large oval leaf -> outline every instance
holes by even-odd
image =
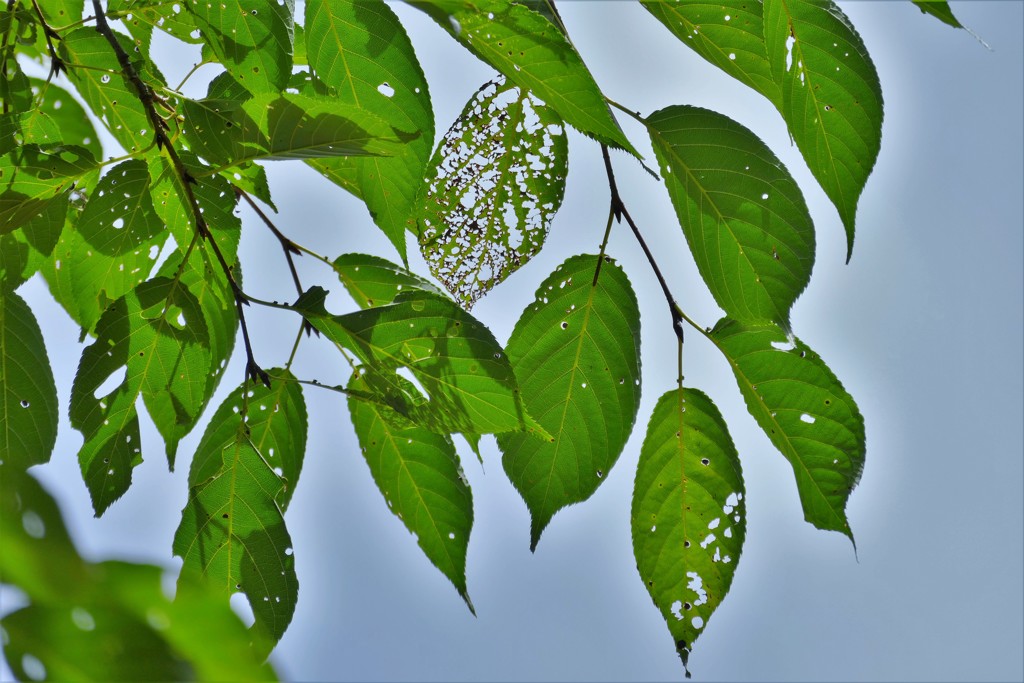
[[[837,209],[846,229],[848,261],[853,247],[857,202],[879,153],[883,115],[882,93],[876,70],[861,39],[847,18],[832,0],[764,0],[765,43],[774,78],[782,92],[781,111],[792,136],[813,174]]]
[[[719,305],[733,318],[748,321],[774,321],[787,328],[790,308],[809,281],[814,257],[814,228],[800,190],[780,161],[751,131],[719,113],[693,107],[673,106],[654,113],[646,121],[672,202],[700,272]]]
[[[564,194],[568,155],[566,139],[559,117],[535,97],[500,78],[481,87],[446,134],[433,157],[416,211],[422,252],[431,271],[468,310],[480,298],[539,252]]]
[[[749,410],[772,442],[792,464],[806,520],[818,528],[839,531],[854,540],[845,512],[846,502],[859,480],[865,460],[865,436],[863,419],[853,399],[820,357],[798,339],[790,338],[776,325],[747,326],[727,318],[720,321],[710,335],[729,360]]]
[[[590,497],[619,457],[632,429],[640,399],[639,313],[636,299],[626,274],[612,259],[580,254],[565,261],[538,288],[535,302],[526,307],[506,347],[521,389],[525,407],[552,437],[547,441],[520,434],[498,435],[505,470],[531,511],[531,549],[535,549],[543,530],[557,510]]]
[[[729,590],[742,550],[746,527],[743,478],[738,455],[721,414],[711,400],[699,390],[685,388],[664,393],[654,409],[641,450],[634,487],[631,515],[633,547],[640,576],[667,624],[685,667],[694,643]]]
[[[473,520],[472,493],[463,473],[450,435],[435,433],[402,420],[384,407],[350,396],[348,403],[353,424],[361,449],[372,475],[388,506],[414,536],[427,558],[451,581],[472,611],[473,607],[467,591],[465,570],[467,548]],[[353,375],[349,388],[362,393],[371,389],[358,375]]]

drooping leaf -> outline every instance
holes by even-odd
[[[272,199],[264,166],[254,162],[248,162],[223,171],[221,175],[233,185],[268,205],[276,212],[277,208]]]
[[[41,330],[30,308],[17,293],[0,291],[0,462],[4,468],[25,468],[48,461],[56,440],[58,409],[56,388]]]
[[[467,309],[480,298],[539,252],[564,194],[568,157],[566,138],[559,117],[535,97],[500,78],[484,85],[473,97],[443,139],[430,164],[416,210],[421,250],[431,271]]]
[[[839,531],[854,540],[845,512],[847,500],[858,482],[864,465],[865,439],[863,419],[853,399],[820,357],[798,339],[789,337],[775,325],[743,325],[725,317],[712,330],[711,337],[729,360],[749,411],[773,443],[792,464],[806,520],[818,528]]]
[[[187,0],[183,3],[194,16],[196,25],[205,37],[205,44],[236,79],[251,93],[280,93],[285,87],[292,70],[292,49],[294,14],[294,0],[224,0],[220,2],[209,2],[205,0]]]
[[[406,258],[405,232],[410,226],[409,217],[434,140],[434,121],[427,83],[410,41],[398,18],[386,4],[367,0],[309,0],[306,4],[306,46],[309,63],[319,80],[333,89],[340,101],[372,112],[399,130],[420,134],[389,157],[318,160],[310,164],[329,178],[351,174],[358,188],[357,195],[365,201],[375,222],[395,246],[404,262]]]
[[[414,536],[427,558],[451,581],[472,611],[473,607],[466,586],[466,553],[473,520],[472,492],[463,473],[450,435],[436,433],[410,423],[398,426],[393,415],[386,418],[381,412],[389,409],[350,396],[348,405],[361,450],[373,477],[388,506]],[[358,375],[353,375],[349,388],[364,392],[370,389]]]
[[[72,426],[82,432],[85,440],[79,454],[82,472],[98,516],[128,489],[131,481],[131,470],[141,462],[136,398],[141,392],[151,417],[167,444],[168,460],[172,467],[177,442],[195,425],[208,397],[205,392],[210,366],[209,338],[204,317],[197,301],[185,286],[165,278],[156,278],[141,285],[112,304],[102,316],[96,328],[97,339],[83,353],[72,389],[70,414]],[[97,395],[123,369],[125,378],[106,394]]]
[[[440,291],[432,284],[411,271],[376,256],[361,254],[344,254],[333,261],[333,267],[349,294],[362,309],[391,304],[402,292],[415,291],[427,291],[441,295]]]
[[[964,28],[963,26],[955,16],[946,0],[911,0],[924,14],[932,15],[944,23],[955,28]]]
[[[272,379],[270,389],[260,384],[245,383],[237,388],[221,403],[210,422],[195,453],[189,474],[190,486],[195,487],[212,477],[223,467],[222,453],[237,440],[239,416],[246,409],[246,425],[250,442],[282,480],[283,485],[276,499],[282,511],[286,511],[301,472],[305,452],[308,426],[307,411],[301,388],[287,369],[272,368],[267,370]]]
[[[565,261],[538,288],[535,302],[526,307],[506,347],[521,389],[524,406],[552,437],[548,441],[521,434],[498,435],[505,470],[531,511],[531,549],[535,549],[544,528],[559,509],[586,499],[595,491],[618,458],[632,430],[640,400],[639,309],[627,276],[612,259],[580,254]],[[599,275],[595,278],[595,270],[600,263]]]
[[[76,181],[96,171],[96,161],[86,149],[79,147],[56,147],[48,150],[34,144],[21,146],[0,158],[0,235],[8,233],[36,218],[47,209],[51,202],[67,202],[67,195],[72,189]]]
[[[34,97],[32,110],[26,115],[25,126],[30,127],[35,119],[45,119],[59,131],[59,138],[52,140],[51,144],[73,145],[85,148],[97,159],[102,158],[102,149],[95,129],[84,108],[65,90],[53,83],[48,83],[43,79],[29,78]],[[45,144],[40,140],[34,140],[39,144]]]
[[[653,113],[647,120],[652,142],[668,191],[700,273],[720,306],[733,318],[746,321],[774,321],[788,329],[790,308],[810,280],[815,245],[813,225],[799,188],[781,162],[751,131],[719,113],[693,107],[673,106]]]
[[[734,78],[764,95],[777,107],[781,107],[781,92],[773,77],[766,52],[762,14],[762,3],[748,0],[734,0],[673,2],[665,0],[641,0],[643,6],[657,18],[684,44]]]
[[[241,415],[232,420],[236,429],[236,440],[221,452],[221,465],[213,476],[190,488],[189,499],[182,513],[182,520],[175,534],[173,552],[184,561],[180,581],[199,576],[219,589],[225,597],[240,591],[246,595],[255,617],[253,631],[273,643],[280,639],[292,619],[298,595],[298,586],[290,538],[277,500],[284,490],[284,481],[245,435]]]
[[[329,315],[322,304],[327,292],[314,286],[296,302],[295,308],[329,339],[351,350],[364,366],[364,379],[394,409],[417,424],[438,432],[491,433],[537,429],[537,424],[524,412],[512,367],[500,346],[486,327],[450,300],[426,291],[404,293],[391,304],[339,316]],[[397,372],[405,367],[420,385],[415,400],[411,400]]]
[[[860,37],[843,12],[830,0],[764,0],[765,42],[773,76],[782,93],[781,111],[791,134],[813,174],[837,209],[846,229],[848,261],[852,253],[857,202],[879,153],[883,114],[882,94],[876,70]]]
[[[533,94],[547,104],[568,124],[603,143],[637,154],[612,115],[597,84],[581,58],[566,36],[544,16],[512,0],[409,0],[410,4],[424,11],[468,50],[503,74],[512,83]]]
[[[7,105],[7,112],[15,114],[30,111],[32,107],[32,96],[29,86],[30,82],[17,60],[8,58],[5,62],[5,78],[0,78],[0,101]],[[14,20],[18,24],[12,13],[6,12],[0,16],[0,28],[7,34],[6,22]]]
[[[69,202],[56,201],[51,203],[35,218],[30,220],[20,228],[0,236],[0,291],[13,291],[39,270],[52,252],[58,241],[69,209]]]
[[[699,390],[686,388],[669,391],[660,398],[654,410],[641,451],[635,481],[631,513],[633,547],[640,577],[666,622],[685,668],[693,645],[730,588],[742,550],[746,528],[743,479],[739,458],[722,416],[711,400]]]

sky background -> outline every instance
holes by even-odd
[[[789,142],[783,122],[766,100],[700,59],[636,3],[566,1],[559,6],[574,41],[607,96],[645,114],[671,104],[689,104],[721,111],[754,131],[773,149],[798,181],[816,224],[818,260],[809,286],[792,311],[793,330],[819,353],[859,403],[867,429],[867,466],[847,508],[859,553],[838,533],[818,531],[803,521],[791,468],[749,417],[724,358],[696,333],[688,335],[684,368],[687,384],[709,393],[724,414],[742,461],[747,488],[748,538],[729,594],[696,643],[690,662],[696,680],[1021,680],[1024,676],[1024,441],[1024,338],[1024,141],[1024,2],[951,2],[957,16],[992,48],[923,14],[908,1],[842,3],[878,68],[886,104],[881,154],[861,199],[853,261],[845,266],[844,233],[837,214]],[[629,508],[639,448],[654,402],[675,383],[675,338],[656,282],[627,228],[615,227],[609,249],[629,274],[641,300],[644,385],[637,427],[619,460],[591,500],[558,513],[531,555],[528,510],[504,475],[493,439],[484,440],[484,469],[462,449],[476,507],[467,568],[476,619],[383,502],[362,459],[341,396],[306,390],[311,424],[305,466],[287,518],[301,589],[294,621],[272,657],[282,677],[297,680],[675,680],[683,676],[671,637],[637,575],[630,542]],[[179,567],[169,548],[187,496],[187,464],[206,422],[180,444],[178,471],[168,474],[155,430],[144,422],[145,463],[135,470],[133,489],[95,521],[75,457],[82,439],[63,418],[52,463],[33,470],[58,497],[74,537],[90,559],[124,558]],[[567,193],[543,253],[482,300],[473,311],[503,343],[542,279],[571,254],[597,253],[607,214],[608,192],[597,144],[572,133]],[[398,259],[363,207],[298,163],[268,164],[281,230],[328,257],[355,250]],[[697,273],[664,189],[621,153],[613,157],[623,199],[641,227],[684,310],[699,323],[712,326],[721,314]],[[417,11],[397,4],[428,77],[440,136],[491,72]],[[78,332],[37,278],[20,289],[41,319],[64,413],[79,355]],[[277,244],[245,209],[242,261],[250,294],[271,300],[293,290]],[[293,315],[255,310],[248,315],[257,358],[264,367],[285,363],[295,335]],[[331,383],[344,379],[342,359],[327,344],[303,343],[295,373]],[[303,262],[304,282],[334,289],[327,307],[339,313],[353,308],[325,267]],[[243,377],[244,354],[237,351],[208,413]],[[642,129],[626,118],[623,128],[652,165],[654,160]],[[173,56],[185,72],[193,57]],[[413,269],[427,272],[416,254]],[[7,592],[3,611],[16,604]]]

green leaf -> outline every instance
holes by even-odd
[[[268,205],[276,212],[277,208],[272,199],[264,167],[254,161],[229,168],[220,174],[233,185]]]
[[[526,307],[506,347],[521,389],[524,406],[552,437],[547,441],[515,433],[498,436],[505,470],[531,511],[531,550],[535,549],[544,528],[559,509],[590,497],[619,457],[632,429],[640,401],[640,321],[636,298],[625,273],[611,258],[580,254],[565,261],[538,288],[535,302]]]
[[[955,16],[946,0],[912,0],[917,7],[925,14],[931,15],[937,18],[944,23],[955,28],[964,28],[963,26]]]
[[[745,0],[720,0],[716,2],[652,0],[641,0],[643,6],[660,21],[684,44],[693,49],[696,53],[734,78],[766,96],[777,107],[781,106],[781,92],[773,77],[765,46],[762,16],[762,3]]]
[[[142,462],[135,399],[141,392],[151,417],[167,444],[168,461],[172,467],[177,442],[195,425],[207,399],[206,390],[211,361],[206,323],[200,305],[186,287],[164,277],[144,283],[112,304],[102,316],[96,328],[97,339],[83,353],[72,389],[70,414],[72,426],[83,433],[84,443],[79,453],[82,472],[98,516],[128,489],[131,481],[131,469]],[[126,368],[124,379],[111,391],[103,395],[96,395],[122,367]]]
[[[314,287],[296,302],[295,308],[329,339],[351,350],[364,366],[364,378],[399,413],[420,425],[437,432],[492,433],[537,429],[537,425],[525,414],[508,358],[487,328],[448,299],[426,291],[404,293],[394,303],[340,316],[332,316],[323,308],[324,290]],[[401,381],[396,371],[405,367],[420,385],[416,397],[409,397],[406,391],[407,382]]]
[[[434,154],[416,210],[421,250],[431,271],[467,309],[540,251],[564,194],[568,157],[566,137],[559,117],[535,97],[500,78],[485,84],[471,99]]]
[[[189,499],[182,513],[182,520],[175,534],[172,551],[184,560],[180,581],[200,576],[227,596],[240,591],[246,595],[255,617],[253,628],[256,634],[275,642],[281,638],[293,616],[298,594],[298,586],[290,538],[277,500],[283,492],[285,484],[264,457],[245,436],[241,416],[232,420],[236,429],[236,440],[223,450],[221,466],[211,477],[190,488]]]
[[[149,53],[151,38],[154,29],[159,29],[183,42],[195,44],[203,43],[203,39],[196,27],[192,14],[184,11],[180,0],[111,0],[108,4],[107,14],[108,18],[118,18],[145,53]]]
[[[68,202],[56,201],[51,203],[35,218],[30,220],[20,228],[0,236],[0,291],[13,291],[39,270],[52,252],[57,243],[64,225],[69,206]]]
[[[87,150],[79,147],[56,147],[49,150],[30,143],[0,157],[0,235],[8,233],[24,225],[46,211],[51,202],[67,202],[66,194],[73,189],[75,182],[97,170],[96,162]]]
[[[426,291],[442,295],[441,291],[432,284],[414,273],[379,257],[362,254],[344,254],[336,259],[332,265],[349,294],[362,309],[391,304],[402,292],[417,291]]]
[[[775,325],[746,326],[725,317],[712,330],[711,337],[729,360],[749,411],[773,443],[792,464],[806,520],[818,528],[839,531],[854,541],[845,512],[846,503],[863,470],[865,455],[865,436],[863,419],[853,399],[819,356],[798,339],[790,337]]]
[[[237,81],[252,93],[278,93],[285,88],[292,70],[292,50],[294,15],[294,0],[225,0],[221,2],[209,2],[205,0],[188,0],[182,4],[196,17],[196,23],[205,38],[205,43]]]
[[[751,131],[719,113],[693,107],[673,106],[654,113],[646,120],[667,189],[700,273],[720,306],[732,317],[746,321],[774,321],[788,329],[790,308],[810,280],[815,248],[813,224],[799,188],[781,162]]]
[[[40,11],[50,26],[59,29],[81,20],[83,15],[84,0],[36,0]]]
[[[424,11],[468,50],[503,74],[514,84],[534,94],[560,115],[566,123],[601,142],[627,151],[635,156],[639,156],[615,120],[595,80],[567,37],[545,17],[512,0],[410,0],[410,4]]]
[[[30,78],[31,88],[35,95],[33,108],[26,116],[25,123],[26,127],[33,125],[33,119],[46,119],[59,130],[60,137],[52,142],[59,142],[64,145],[73,145],[85,148],[97,159],[102,159],[102,149],[99,138],[93,125],[84,108],[67,91],[56,85],[37,78]]]
[[[738,455],[721,414],[711,400],[699,390],[682,388],[664,393],[654,409],[641,450],[634,487],[631,514],[631,527],[634,552],[640,577],[665,620],[685,668],[694,643],[729,590],[742,550],[746,528],[743,479]]]
[[[302,391],[294,376],[286,369],[273,368],[266,370],[272,379],[271,388],[247,382],[238,387],[221,403],[210,422],[195,453],[189,474],[189,486],[196,487],[217,474],[223,466],[222,455],[225,449],[233,445],[237,439],[239,417],[244,409],[247,418],[245,422],[251,444],[265,459],[283,481],[283,486],[276,500],[282,511],[286,510],[294,491],[301,471],[306,447],[308,418]]]
[[[426,556],[454,585],[469,607],[473,611],[466,584],[466,553],[473,520],[472,493],[462,471],[454,445],[449,435],[436,433],[415,425],[396,426],[394,415],[385,417],[381,412],[389,410],[351,396],[348,405],[361,450],[377,486],[391,510],[414,536]],[[370,389],[358,375],[354,375],[349,385],[351,389],[364,392]]]
[[[404,262],[406,258],[405,236],[410,214],[434,140],[434,121],[427,83],[408,36],[394,12],[384,3],[365,0],[308,0],[306,4],[306,46],[309,63],[317,77],[334,91],[340,101],[369,111],[399,130],[419,132],[419,136],[387,158],[363,158],[320,160],[310,164],[331,179],[341,174],[354,175],[358,196],[365,201],[375,222],[395,246]]]
[[[882,92],[875,68],[860,37],[841,10],[830,0],[764,0],[765,41],[773,75],[782,92],[781,111],[791,134],[813,174],[837,209],[846,229],[848,261],[852,253],[857,202],[879,153],[883,114]]]
[[[41,330],[30,308],[18,294],[12,291],[0,293],[0,467],[21,469],[49,461],[56,440],[58,409],[56,389]]]

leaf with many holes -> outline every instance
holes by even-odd
[[[18,294],[11,292],[0,292],[0,466],[24,469],[30,466],[48,461],[56,440],[58,409],[56,389],[41,330],[30,308]]]
[[[34,119],[47,119],[59,132],[59,138],[50,142],[65,145],[73,145],[85,148],[97,159],[102,159],[102,148],[96,131],[84,108],[67,91],[56,85],[37,78],[30,78],[31,88],[34,95],[33,108],[25,117],[25,127],[31,126]],[[40,144],[45,144],[40,140],[34,140]]]
[[[521,388],[524,406],[552,437],[545,441],[528,435],[506,434],[498,436],[504,469],[531,511],[531,549],[535,549],[544,528],[559,509],[590,497],[618,458],[632,430],[640,400],[640,321],[636,298],[626,274],[611,258],[580,254],[565,261],[538,288],[535,302],[526,307],[506,347]],[[595,270],[600,264],[600,272],[595,282]]]
[[[195,22],[205,38],[204,43],[235,78],[251,93],[277,93],[283,90],[291,73],[294,14],[294,0],[223,0],[217,3],[206,0],[184,0],[183,4],[195,17]]]
[[[255,617],[254,631],[274,644],[281,638],[293,616],[298,594],[298,585],[290,539],[278,501],[286,485],[245,435],[242,419],[239,415],[230,420],[236,431],[236,437],[230,445],[222,450],[220,466],[214,474],[190,488],[189,497],[173,541],[173,552],[184,561],[180,582],[192,577],[201,577],[220,589],[226,597],[240,591],[247,597]]]
[[[37,218],[53,202],[67,202],[67,194],[73,189],[76,182],[95,172],[97,165],[91,154],[84,148],[70,146],[45,149],[34,143],[20,147],[0,157],[0,235],[6,234]]]
[[[915,5],[920,9],[922,13],[932,15],[944,23],[955,28],[964,28],[963,26],[955,16],[946,0],[912,0]]]
[[[417,291],[425,291],[442,294],[433,284],[404,268],[376,256],[361,254],[344,254],[333,261],[332,266],[350,295],[362,309],[391,304],[402,292]]]
[[[385,3],[363,0],[306,0],[305,42],[309,63],[317,77],[334,91],[340,101],[372,112],[399,130],[420,132],[419,136],[387,157],[320,160],[310,164],[330,178],[340,173],[354,174],[359,197],[365,201],[375,222],[394,245],[405,262],[406,258],[405,230],[409,227],[409,217],[434,140],[434,121],[427,83],[410,41],[398,18]]]
[[[656,403],[642,447],[635,480],[631,512],[631,528],[634,552],[640,577],[666,622],[685,668],[693,645],[730,588],[744,543],[746,522],[743,479],[739,458],[719,410],[705,394],[695,389],[683,388],[667,392]]]
[[[426,291],[404,293],[391,304],[339,316],[330,315],[324,308],[325,290],[314,286],[296,302],[295,308],[329,339],[351,350],[364,365],[364,379],[394,409],[417,424],[439,432],[488,433],[528,430],[538,431],[537,425],[524,411],[512,368],[500,346],[486,327],[450,300]],[[400,380],[397,372],[403,368],[409,370],[424,392],[414,402],[406,393],[407,383]]]
[[[283,481],[283,486],[276,500],[282,511],[286,510],[295,489],[302,467],[305,452],[308,426],[308,417],[301,387],[289,370],[277,368],[266,370],[271,377],[271,388],[247,382],[238,387],[220,404],[205,431],[194,456],[189,474],[189,485],[194,487],[215,476],[222,466],[222,452],[236,441],[239,415],[246,408],[248,436],[251,443]]]
[[[97,340],[84,350],[72,389],[70,413],[72,426],[82,432],[85,440],[78,456],[97,516],[125,492],[131,483],[131,469],[141,462],[135,398],[141,393],[154,423],[167,443],[168,460],[171,465],[178,440],[194,426],[206,402],[205,391],[211,363],[208,332],[203,314],[195,297],[186,287],[166,278],[158,278],[144,283],[112,304],[103,315],[96,327]],[[100,393],[123,369],[124,379],[106,394]]]
[[[865,436],[863,419],[853,399],[820,357],[798,339],[789,337],[776,325],[746,326],[725,317],[712,330],[711,337],[729,360],[749,411],[771,440],[793,467],[806,521],[821,529],[840,531],[854,541],[845,512],[846,503],[863,470],[865,455]]]
[[[467,309],[539,252],[564,194],[568,157],[566,138],[559,116],[530,94],[500,78],[487,83],[476,93],[446,135],[433,156],[415,212],[421,250],[430,270]]]
[[[381,412],[389,409],[350,396],[348,403],[353,425],[363,454],[375,482],[390,509],[414,536],[427,558],[451,581],[465,601],[470,610],[474,611],[466,586],[466,553],[473,520],[473,510],[471,490],[462,471],[454,445],[449,435],[436,433],[412,424],[397,426],[394,415],[384,417]],[[354,375],[349,385],[351,389],[364,392],[370,389],[358,375]]]
[[[781,162],[751,131],[719,113],[693,107],[673,106],[654,113],[647,120],[652,142],[669,194],[700,273],[720,306],[732,317],[746,321],[774,321],[788,329],[790,308],[810,280],[815,248],[813,224],[799,188]]]
[[[204,42],[197,28],[192,14],[184,10],[182,0],[110,0],[107,7],[107,17],[113,19],[119,19],[143,51],[149,52],[154,29],[159,29],[171,36],[186,43],[199,44]]]
[[[664,0],[642,0],[643,6],[669,29],[684,44],[693,49],[696,53],[734,78],[764,95],[777,107],[781,106],[781,93],[773,78],[765,46],[761,2],[746,0],[720,0],[716,2],[671,2]]]
[[[638,155],[613,116],[596,82],[580,56],[565,35],[545,17],[511,0],[408,0],[410,4],[424,11],[454,38],[475,55],[499,71],[514,84],[540,98],[567,123],[583,133],[603,143]]]
[[[844,224],[847,237],[847,262],[852,254],[857,202],[880,150],[883,113],[882,93],[875,68],[861,39],[847,18],[832,0],[764,0],[765,41],[774,79],[782,92],[781,111],[791,134],[813,174],[837,209]]]
[[[0,292],[14,290],[42,268],[58,241],[68,213],[69,202],[52,202],[35,218],[30,220],[20,228],[11,232],[0,236]]]

